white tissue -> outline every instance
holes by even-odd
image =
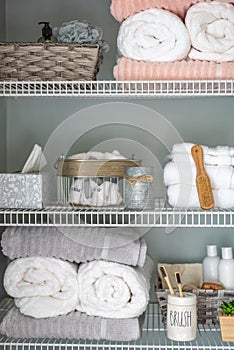
[[[41,147],[39,145],[35,144],[29,156],[24,165],[21,173],[30,173],[39,172],[47,163]]]

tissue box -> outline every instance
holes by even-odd
[[[26,174],[17,173],[13,174],[0,174],[0,208],[23,208],[27,209],[42,208],[42,176],[39,174]]]

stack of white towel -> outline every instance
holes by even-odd
[[[200,206],[199,200],[196,187],[196,169],[194,161],[191,154],[191,149],[194,144],[192,143],[182,143],[173,145],[171,153],[168,158],[169,161],[164,168],[164,182],[167,187],[167,196],[168,202],[172,207],[187,208],[199,208]],[[234,147],[224,146],[210,147],[202,146],[205,169],[210,179],[215,202],[215,207],[222,208],[234,208]]]
[[[7,266],[4,276],[4,288],[9,295],[14,298],[15,305],[6,315],[0,325],[0,332],[11,337],[25,337],[32,338],[41,337],[41,333],[48,338],[61,338],[59,331],[63,330],[63,337],[79,339],[135,340],[141,335],[142,317],[149,301],[150,280],[153,268],[152,260],[146,255],[146,244],[137,233],[130,229],[119,230],[103,228],[65,228],[60,230],[56,228],[30,227],[14,227],[5,229],[1,242],[3,253],[14,260]],[[94,261],[95,257],[101,258]],[[132,256],[129,261],[128,255]],[[37,243],[33,244],[34,239]]]
[[[234,49],[234,37],[233,33],[234,19],[234,9],[233,2],[229,0],[212,1],[192,0],[181,1],[177,0],[142,0],[138,1],[130,0],[112,0],[111,11],[114,17],[121,23],[117,39],[117,45],[120,58],[114,68],[114,75],[117,80],[152,80],[201,79],[231,79],[233,75]]]

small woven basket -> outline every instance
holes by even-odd
[[[234,300],[234,290],[212,290],[196,289],[189,291],[193,293],[197,296],[197,316],[198,324],[215,324],[219,322],[218,314],[220,310],[220,307],[223,301],[228,302]],[[167,297],[170,291],[168,290],[161,289],[161,281],[159,280],[156,286],[156,294],[159,304],[161,312],[163,322],[166,323],[167,317]]]
[[[31,81],[51,80],[55,81],[88,80],[95,80],[102,58],[101,50],[99,45],[83,45],[71,43],[72,44],[48,43],[0,43],[0,80]]]

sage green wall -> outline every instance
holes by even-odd
[[[155,128],[159,125],[158,114],[176,130],[183,140],[212,145],[234,145],[233,131],[234,127],[233,113],[234,107],[234,97],[215,97],[206,98],[123,100],[81,99],[71,98],[66,99],[54,98],[21,98],[9,100],[7,112],[8,132],[7,154],[8,170],[20,170],[28,154],[35,143],[45,146],[50,136],[58,126],[73,114],[91,106],[98,105],[95,122],[99,122],[99,128],[91,129],[72,146],[73,151],[86,151],[98,144],[116,146],[124,153],[130,155],[140,145],[139,153],[144,149],[147,155],[154,153],[157,163],[156,191],[158,195],[163,195],[162,170],[164,157],[167,152],[165,145],[160,142],[160,135],[167,136],[168,128],[160,125],[158,134],[153,136],[133,125],[123,125],[123,117],[126,122],[136,117],[136,123],[140,117],[144,120],[147,128]],[[24,0],[7,0],[7,40],[25,41],[36,40],[40,35],[40,29],[36,22],[43,20],[50,20],[53,27],[65,21],[76,19],[86,19],[91,23],[103,28],[104,32],[104,38],[111,44],[111,51],[105,55],[98,79],[112,79],[112,68],[116,59],[116,39],[118,24],[111,16],[109,12],[110,0],[52,0],[48,1]],[[149,245],[149,251],[156,261],[181,262],[185,261],[189,262],[200,261],[205,253],[205,245],[209,243],[216,243],[220,247],[224,245],[234,245],[233,229],[177,229],[168,234],[164,229],[152,228],[146,235]],[[147,118],[147,111],[143,112],[141,116],[134,114],[142,105],[155,111],[155,122]],[[103,120],[109,117],[116,120],[116,125],[103,125]],[[169,132],[168,134],[168,144],[173,141]],[[99,105],[103,103],[107,104],[102,110]],[[107,143],[107,139],[115,139],[112,143]],[[64,137],[68,137],[69,132],[65,130]],[[111,104],[119,101],[119,105]],[[86,124],[90,124],[89,117]],[[119,138],[125,142],[119,142]]]

